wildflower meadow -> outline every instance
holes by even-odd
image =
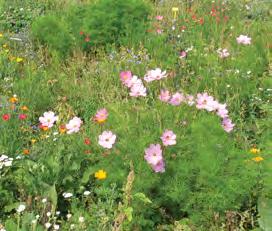
[[[272,231],[272,2],[268,0],[0,0],[0,231],[209,231]]]

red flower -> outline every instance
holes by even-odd
[[[79,32],[80,35],[84,35],[84,32],[82,31]]]
[[[199,23],[201,25],[205,24],[204,23],[204,18],[200,18]]]
[[[85,42],[89,42],[90,40],[90,38],[89,37],[85,37]]]
[[[85,138],[84,141],[84,142],[86,145],[90,145],[91,143],[90,139],[89,138]]]
[[[4,121],[8,121],[11,117],[10,114],[4,114],[2,117],[2,118]]]
[[[20,114],[19,117],[20,120],[25,120],[27,117],[27,115],[25,114]]]

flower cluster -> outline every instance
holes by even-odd
[[[227,58],[230,54],[228,50],[225,48],[226,49],[219,48],[217,51],[217,52],[219,56],[219,57],[223,59],[223,58]]]

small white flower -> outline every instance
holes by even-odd
[[[53,134],[54,136],[60,134],[58,132],[54,132]]]
[[[72,217],[72,214],[68,214],[66,215],[68,220],[69,219]]]
[[[73,196],[73,194],[68,192],[64,192],[63,195],[64,198],[69,198]]]
[[[79,222],[82,223],[83,223],[85,219],[83,218],[85,217],[80,216],[79,218]]]
[[[48,229],[51,227],[51,223],[47,222],[46,224],[45,222],[45,228]]]
[[[24,211],[26,207],[24,204],[23,204],[19,205],[19,207],[17,208],[17,212],[20,213]]]
[[[54,227],[54,230],[59,230],[60,226],[56,224],[52,227]]]
[[[47,202],[47,198],[43,198],[42,201],[42,203],[46,203]]]
[[[87,196],[92,192],[89,191],[84,191],[83,195]]]
[[[49,217],[51,216],[51,212],[47,212],[46,214],[48,218]]]
[[[37,215],[35,216],[37,220],[38,219],[40,218],[40,215]]]
[[[37,222],[37,220],[32,220],[31,222],[32,224],[36,224]]]
[[[56,211],[56,215],[59,216],[60,215],[60,211]]]
[[[70,227],[72,229],[74,229],[75,225],[73,224],[71,224]]]

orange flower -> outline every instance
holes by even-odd
[[[15,96],[12,97],[8,100],[12,103],[17,103],[18,102],[18,98]]]
[[[46,131],[49,129],[47,126],[42,126],[40,123],[39,127],[41,130]]]
[[[262,157],[258,156],[256,157],[251,159],[254,160],[252,161],[259,162],[264,160]]]
[[[29,149],[24,149],[23,152],[24,155],[29,155],[30,151]]]
[[[59,131],[62,135],[63,134],[66,132],[66,126],[64,125],[60,125],[59,127]]]
[[[22,105],[21,110],[26,111],[28,111],[29,110],[27,106],[23,106]]]

